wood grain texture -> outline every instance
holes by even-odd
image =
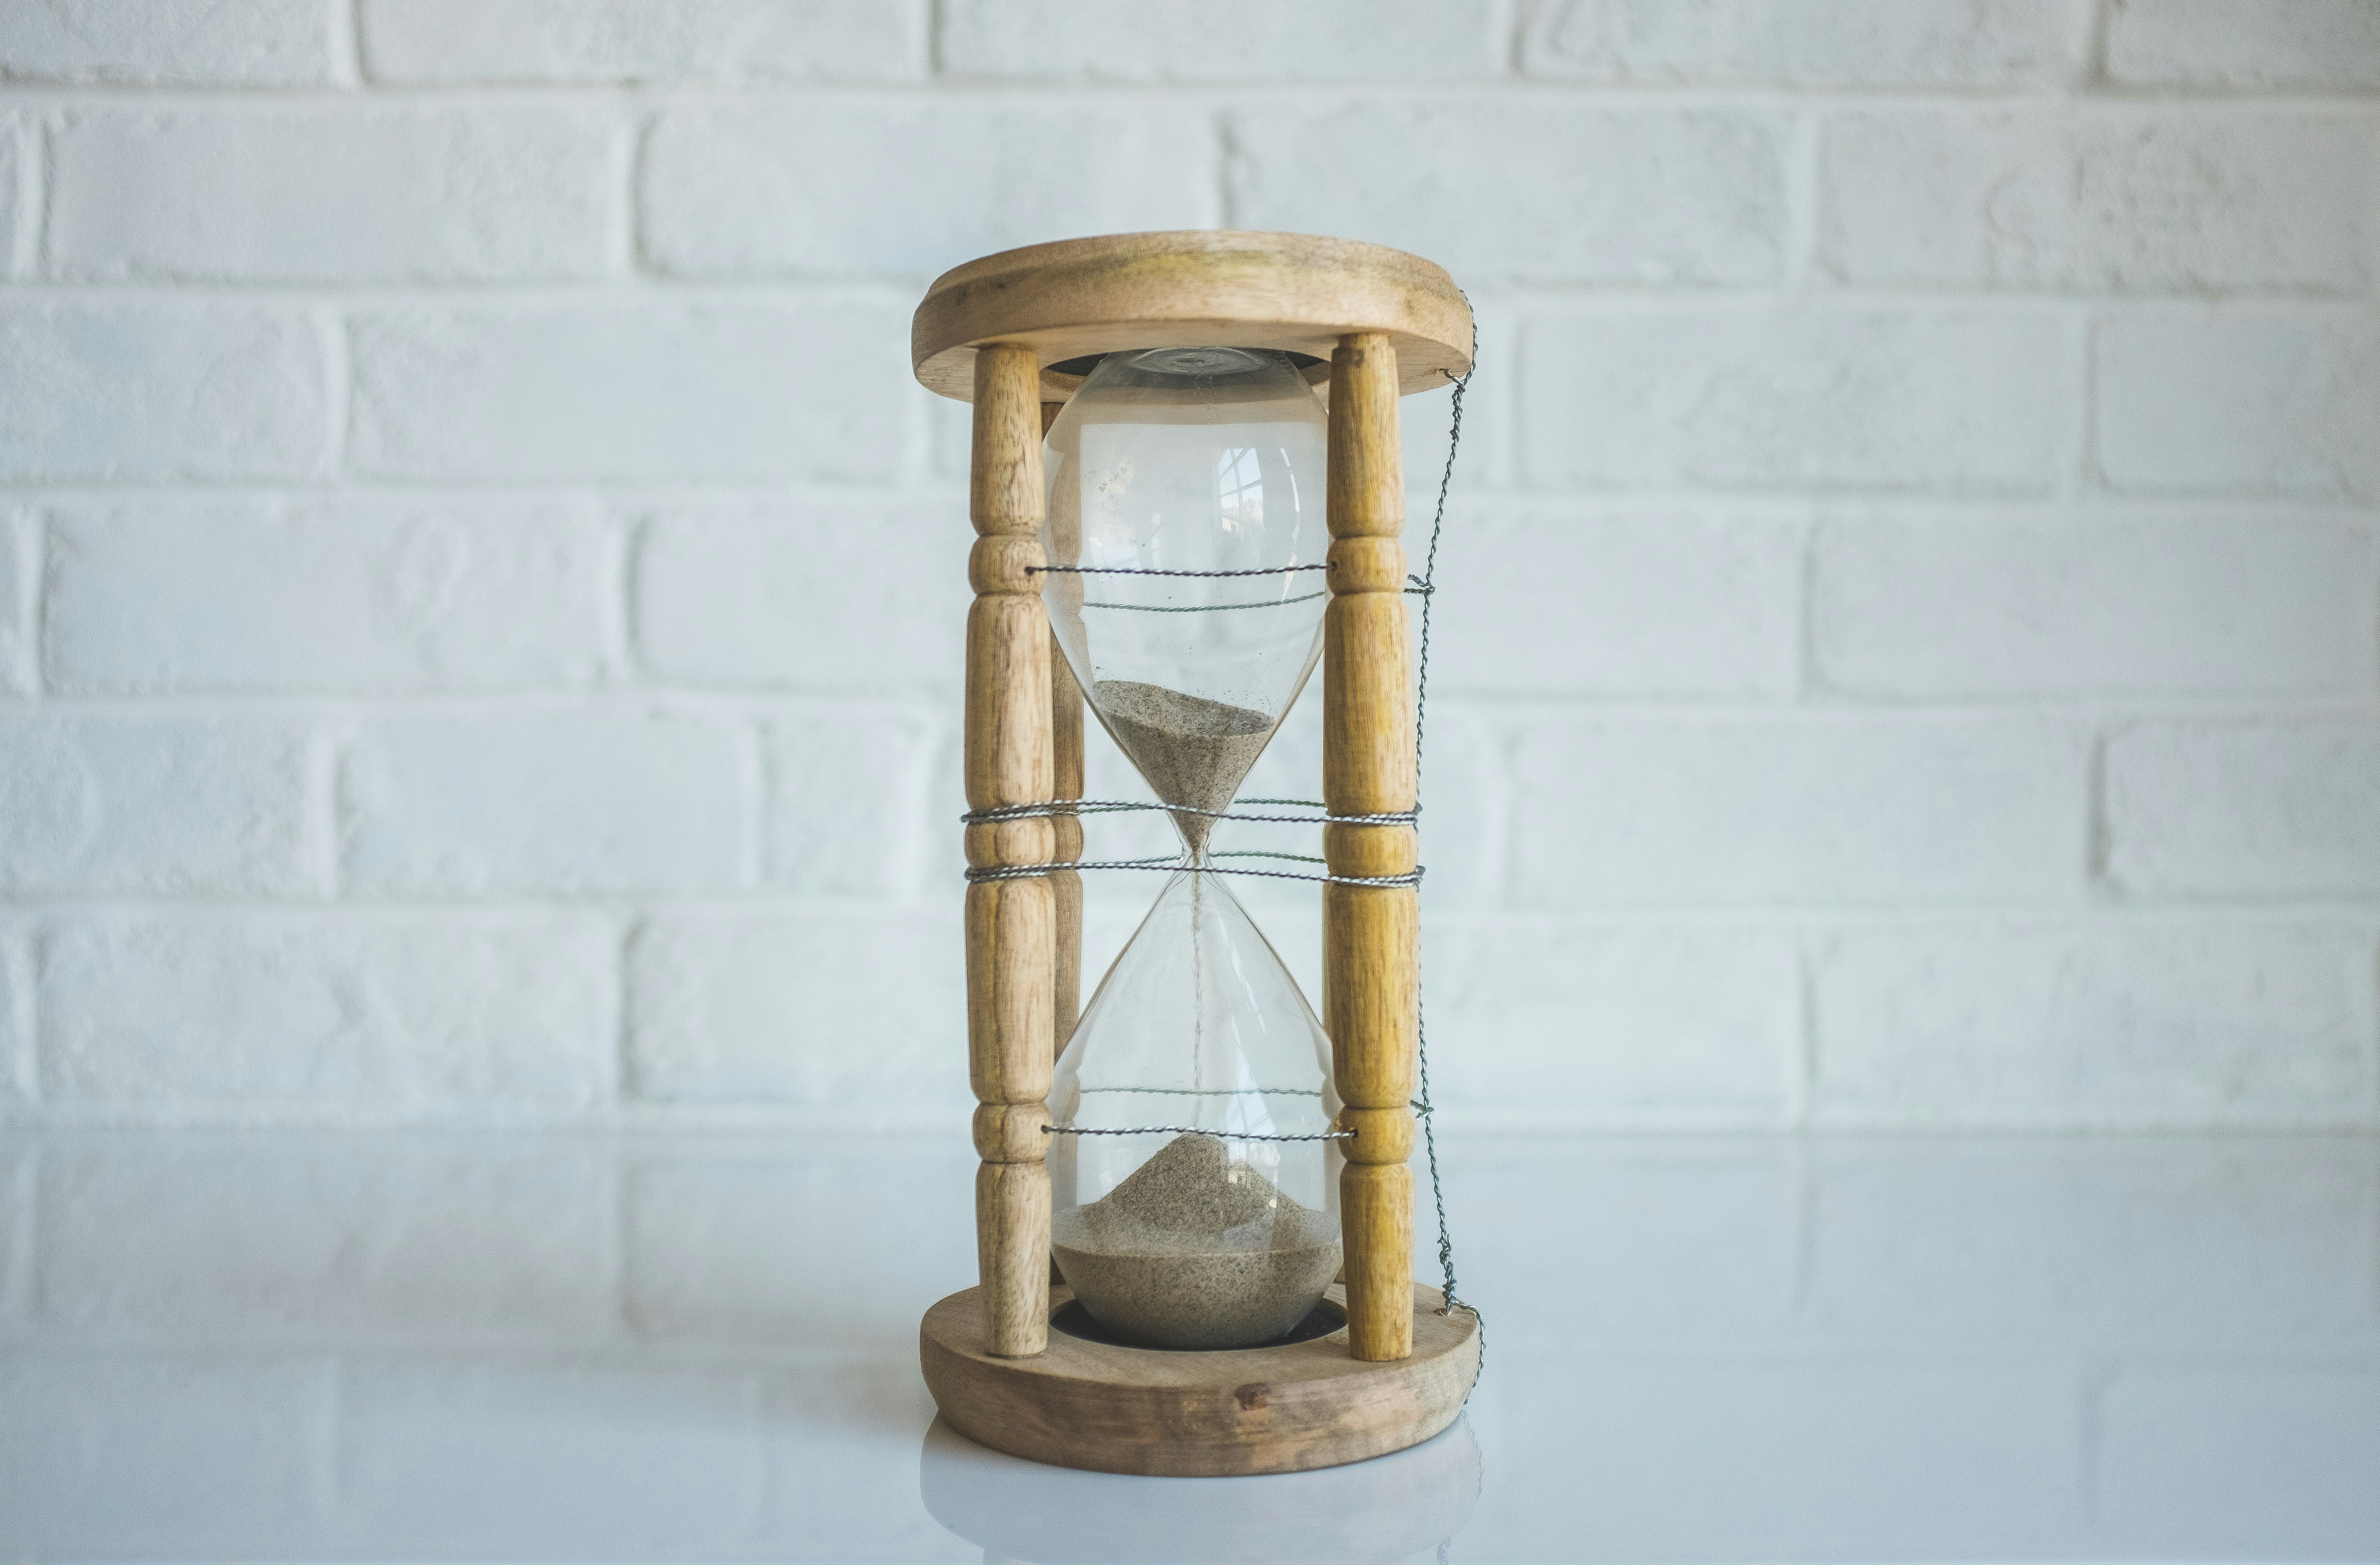
[[[976,1190],[979,1274],[988,1280],[978,1289],[981,1340],[986,1354],[998,1357],[1025,1357],[1044,1353],[1049,1339],[1051,1184],[1045,1162],[983,1163],[978,1167]]]
[[[1054,783],[1054,758],[1051,744],[1050,631],[1039,598],[1019,594],[978,595],[969,609],[966,641],[967,696],[965,714],[964,761],[966,795],[972,808],[1047,801]]]
[[[1349,1351],[1355,1359],[1382,1362],[1402,1359],[1414,1350],[1412,1301],[1419,1286],[1412,1279],[1413,1177],[1408,1164],[1350,1162],[1342,1170],[1340,1183],[1346,1288],[1350,1298]],[[1359,1307],[1365,1300],[1376,1301],[1375,1308]]]
[[[974,408],[970,486],[970,516],[979,535],[1034,535],[1039,528],[1044,499],[1038,371],[1030,347],[1003,342],[984,346],[969,365]]]
[[[1417,1084],[1418,899],[1414,888],[1366,888],[1334,885],[1323,887],[1324,990],[1334,1048],[1333,1079],[1342,1100],[1350,1108],[1391,1108],[1410,1102]]]
[[[1332,352],[1329,420],[1327,516],[1332,539],[1399,536],[1403,525],[1403,485],[1398,411],[1399,355],[1387,334],[1378,333],[1356,333],[1342,338]]]
[[[965,400],[975,394],[974,359],[988,344],[1029,347],[1040,368],[1040,392],[1061,398],[1081,382],[1047,368],[1091,353],[1137,347],[1223,344],[1280,349],[1327,360],[1342,337],[1355,332],[1377,333],[1398,353],[1404,393],[1436,389],[1468,369],[1474,347],[1469,308],[1443,269],[1405,252],[1363,242],[1293,234],[1199,230],[1106,236],[1027,247],[973,261],[936,279],[912,321],[912,364],[920,382],[941,394]]]
[[[1324,627],[1324,800],[1332,815],[1396,814],[1415,807],[1415,720],[1402,564],[1402,484],[1397,411],[1397,346],[1382,333],[1347,335],[1334,349],[1329,417],[1328,516],[1334,564]],[[1366,1361],[1394,1361],[1411,1353],[1411,1129],[1395,1134],[1390,1115],[1403,1112],[1414,1090],[1418,989],[1418,906],[1415,888],[1330,885],[1323,887],[1323,1006],[1333,1048],[1333,1082],[1348,1111],[1375,1131],[1338,1147],[1348,1161],[1340,1177],[1351,1354]],[[1416,835],[1409,826],[1341,824],[1325,829],[1325,858],[1333,874],[1370,877],[1401,875],[1413,869]]]
[[[1050,1088],[1054,1056],[1058,896],[1045,878],[970,884],[965,917],[970,1082],[980,1105],[974,1128],[980,1157],[976,1191],[982,1328],[989,1353],[1038,1354],[1046,1341],[1050,1196],[1040,1104]],[[974,420],[969,512],[979,539],[970,554],[970,580],[978,594],[967,621],[963,770],[968,805],[975,809],[1049,801],[1055,778],[1051,635],[1038,593],[1042,509],[1041,407],[1037,368],[1029,349],[994,344],[972,361]],[[1050,863],[1059,837],[1054,821],[1037,819],[970,825],[965,840],[971,867]]]
[[[1324,720],[1324,794],[1334,814],[1401,813],[1415,808],[1416,779],[1407,611],[1402,594],[1390,591],[1342,591],[1333,584],[1334,596],[1325,610],[1323,666]]]
[[[929,1312],[920,1328],[920,1354],[926,1381],[943,1414],[958,1431],[987,1446],[1036,1461],[1087,1470],[1165,1476],[1206,1476],[1304,1471],[1370,1459],[1420,1443],[1451,1425],[1469,1393],[1479,1365],[1476,1322],[1468,1313],[1436,1314],[1443,1302],[1433,1290],[1415,1286],[1406,1327],[1413,1351],[1392,1363],[1351,1357],[1343,1331],[1284,1347],[1204,1353],[1171,1353],[1106,1345],[1051,1331],[1044,1353],[1025,1360],[988,1353],[982,1334],[983,1309],[974,1289],[945,1298]],[[1052,1308],[1072,1299],[1062,1283],[1051,1290]],[[1334,1286],[1326,1302],[1343,1310],[1343,1292]]]

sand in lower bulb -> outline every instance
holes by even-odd
[[[1316,1306],[1341,1265],[1340,1238],[1335,1221],[1293,1201],[1247,1163],[1232,1159],[1224,1140],[1191,1132],[1178,1136],[1099,1201],[1055,1215],[1052,1249],[1068,1284],[1096,1319],[1125,1338],[1152,1347],[1214,1349],[1257,1345],[1285,1335]]]

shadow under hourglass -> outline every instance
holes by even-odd
[[[920,1488],[927,1510],[942,1526],[983,1548],[987,1557],[1050,1565],[1137,1565],[1181,1561],[1376,1562],[1425,1555],[1451,1539],[1469,1521],[1480,1491],[1480,1452],[1467,1419],[1460,1418],[1435,1438],[1400,1452],[1339,1467],[1279,1475],[1195,1478],[1137,1477],[1049,1466],[998,1452],[969,1440],[938,1417],[928,1429],[920,1454]]]

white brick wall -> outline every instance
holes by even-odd
[[[1441,564],[1429,763],[1430,1018],[1446,1102],[1477,1126],[2373,1126],[2380,1098],[2380,6],[2368,0],[1297,0],[1128,7],[1085,0],[264,0],[194,12],[132,0],[0,6],[0,1117],[39,1121],[652,1121],[959,1127],[965,1109],[955,921],[965,419],[906,375],[907,313],[936,272],[1000,246],[1138,226],[1278,226],[1399,243],[1451,265],[1475,302],[1483,347]],[[1269,886],[1248,898],[1297,971],[1313,971],[1312,899]],[[1415,516],[1434,495],[1447,397],[1404,405]],[[1154,886],[1093,882],[1094,979]],[[1308,793],[1318,738],[1309,707],[1257,782]],[[710,1305],[652,1279],[639,1311],[699,1321]]]

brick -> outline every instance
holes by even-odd
[[[1439,1100],[1462,1112],[1465,1123],[1487,1120],[1536,1127],[1617,1122],[1779,1124],[1786,1120],[1801,1027],[1797,951],[1791,936],[1765,931],[1595,928],[1498,919],[1434,929],[1428,943],[1429,982],[1439,1062],[1435,1075]]]
[[[1811,642],[1816,676],[1832,690],[1900,697],[2075,695],[2104,692],[2369,694],[2380,665],[2380,628],[2375,627],[2380,547],[2361,517],[2283,513],[2147,515],[2118,510],[1850,515],[1829,517],[1815,533],[1811,576]]]
[[[1790,698],[1799,686],[1802,527],[1799,516],[1622,506],[1465,517],[1445,540],[1440,588],[1434,604],[1432,691],[1576,696]],[[1507,628],[1528,624],[1563,625],[1560,656]]]
[[[2058,480],[2073,414],[2075,375],[2061,324],[2045,314],[1824,309],[1787,311],[1753,305],[1539,317],[1523,341],[1521,431],[1525,476],[1536,486],[1783,486],[1849,490],[2042,492]]]
[[[152,716],[129,718],[37,714],[30,710],[0,720],[0,881],[13,891],[173,894],[308,894],[318,883],[307,819],[307,730],[282,721]]]
[[[1496,1483],[1531,1499],[1495,1518],[1497,1552],[1508,1559],[1545,1559],[1578,1554],[1583,1538],[1605,1559],[1750,1559],[2081,1558],[2088,1552],[2083,1428],[2070,1365],[2022,1359],[1704,1352],[1633,1354],[1597,1353],[1588,1347],[1538,1359],[1501,1384],[1492,1413],[1507,1432],[1496,1444]]]
[[[642,517],[633,568],[634,624],[641,663],[651,675],[679,683],[848,691],[954,690],[963,675],[965,621],[972,598],[965,580],[964,499],[930,505],[823,502],[789,505],[680,505]],[[947,543],[948,568],[934,568],[916,559],[923,540]]]
[[[61,303],[0,307],[0,358],[12,371],[0,379],[0,478],[21,479],[300,479],[319,472],[323,461],[327,426],[323,346],[311,321],[287,312]]]
[[[1316,110],[1249,111],[1233,115],[1231,176],[1236,225],[1334,234],[1394,245],[1439,261],[1467,285],[1492,276],[1536,282],[1755,283],[1779,275],[1784,240],[1783,123],[1768,115],[1727,110],[1612,109],[1568,102],[1481,103],[1468,100],[1441,106],[1364,103]],[[1531,221],[1514,224],[1510,213],[1524,206]],[[1317,167],[1336,170],[1331,180],[1315,180]]]
[[[629,956],[630,1076],[636,1096],[666,1101],[791,1103],[831,1113],[843,1129],[960,1125],[972,1107],[964,1069],[965,1009],[957,901],[926,911],[854,909],[765,913],[682,913],[656,918],[638,934]]]
[[[2380,1249],[2380,1149],[2365,1139],[2338,1139],[1889,1137],[1826,1139],[1814,1145],[1808,1270],[1798,1317],[1805,1326],[1870,1345],[2075,1343],[2172,1351],[2291,1343],[2372,1343],[2380,1333],[2368,1286]]]
[[[2197,292],[2260,289],[2360,294],[2372,282],[2373,199],[2380,185],[2380,142],[2368,122],[2295,113],[2205,116],[2182,110],[2063,109],[1885,111],[1831,116],[1822,134],[1819,264],[1837,278],[1857,284]]]
[[[2349,90],[2380,88],[2380,18],[2367,0],[2127,0],[2112,8],[2107,27],[2106,70],[2110,79],[2128,84],[2255,89]]]
[[[265,1547],[262,1540],[320,1537],[328,1476],[322,1466],[334,1419],[334,1370],[322,1361],[290,1362],[227,1356],[102,1355],[18,1353],[0,1360],[0,1515],[7,1516],[13,1548],[61,1552],[179,1553],[192,1548],[243,1555]]]
[[[45,272],[65,279],[177,278],[247,281],[475,281],[596,276],[609,270],[625,157],[624,128],[602,111],[476,105],[466,108],[76,112],[52,134]]]
[[[30,249],[35,229],[30,223],[30,192],[23,189],[35,166],[38,127],[29,115],[0,113],[0,275],[16,275],[19,269],[20,250]]]
[[[359,312],[351,324],[354,394],[348,452],[356,471],[372,477],[462,479],[885,479],[898,465],[913,396],[905,366],[905,311],[875,301],[397,309]]]
[[[1111,6],[1090,0],[954,0],[942,8],[937,53],[942,75],[1148,83],[1342,79],[1366,82],[1489,78],[1502,74],[1501,27],[1488,0],[1398,0],[1387,5],[1339,0],[1292,7],[1257,0],[1223,0],[1190,12],[1163,6]]]
[[[957,752],[956,726],[933,714],[894,709],[821,707],[775,715],[766,724],[764,746],[767,799],[763,814],[762,882],[795,893],[900,895],[921,890],[929,857],[929,824],[937,829],[931,849],[948,851],[947,817],[928,797],[939,754]]]
[[[32,1102],[38,1076],[31,927],[10,919],[0,919],[0,1111]],[[29,1279],[12,1275],[12,1262],[0,1253],[0,1316],[5,1316]],[[17,1187],[9,1171],[11,1157],[5,1145],[0,1145],[0,1214],[11,1214]],[[26,1205],[21,1212],[1,1218],[16,1232],[29,1232],[30,1190],[29,1171],[22,1190]],[[0,1252],[7,1249],[7,1234],[0,1234]]]
[[[345,1368],[340,1380],[338,1469],[342,1522],[388,1554],[443,1555],[485,1548],[511,1555],[599,1554],[680,1547],[717,1553],[749,1536],[765,1471],[756,1387],[750,1367],[736,1365],[673,1366],[507,1359],[480,1364],[368,1363]]]
[[[2127,1365],[2119,1369],[2094,1408],[2103,1430],[2098,1462],[2100,1514],[2109,1542],[2125,1552],[2305,1559],[2354,1558],[2380,1535],[2380,1488],[2369,1481],[2380,1460],[2380,1373],[2370,1363],[2305,1364],[2270,1361],[2212,1365]]]
[[[30,692],[33,686],[33,645],[35,634],[34,587],[40,524],[37,515],[30,510],[0,509],[0,700]]]
[[[906,1347],[918,1298],[935,1296],[953,1257],[970,1256],[974,1241],[969,1200],[977,1159],[954,1122],[947,1134],[916,1144],[870,1139],[871,1158],[840,1153],[695,1160],[679,1154],[636,1171],[629,1181],[625,1219],[627,1316],[640,1334],[650,1338],[755,1345],[783,1342],[791,1333],[813,1349]],[[897,1182],[881,1179],[880,1159],[897,1159],[904,1174]],[[797,1247],[782,1242],[793,1231],[805,1236]],[[917,1198],[937,1190],[950,1198]]]
[[[2087,748],[2076,730],[2034,720],[1794,718],[1704,721],[1618,719],[1537,723],[1523,731],[1516,754],[1512,874],[1516,900],[1527,905],[1748,904],[1785,901],[1958,903],[1983,900],[2070,904],[2082,892]]]
[[[808,103],[738,103],[664,111],[648,138],[639,177],[645,257],[660,270],[683,276],[888,273],[928,277],[977,256],[1070,235],[1215,226],[1213,132],[1194,110],[1135,104],[1128,110],[986,101],[854,104],[823,120]],[[899,203],[883,200],[882,169],[906,170]],[[1016,183],[1014,170],[1062,166],[1067,178]]]
[[[0,1329],[13,1334],[23,1331],[34,1290],[35,1190],[36,1151],[30,1138],[17,1142],[0,1141]],[[7,1048],[11,1078],[0,1083],[0,1103],[16,1104],[18,1084],[13,1079],[15,1043],[5,1030],[0,1030],[0,1047]],[[0,944],[0,1001],[11,998],[4,992],[15,985],[13,953]],[[0,1013],[0,1029],[10,1029],[14,1018]]]
[[[853,6],[824,0],[370,0],[359,10],[365,74],[374,81],[460,83],[487,81],[633,83],[709,79],[724,81],[882,80],[916,78],[924,55],[925,7],[898,1]]]
[[[2380,328],[2360,309],[2338,316],[2183,313],[2113,317],[2100,323],[2095,338],[2095,441],[2100,474],[2112,489],[2144,492],[2380,497]]]
[[[391,1134],[364,1138],[280,1136],[262,1143],[157,1135],[49,1146],[42,1159],[40,1206],[41,1326],[85,1341],[123,1340],[352,1346],[370,1342],[499,1343],[581,1342],[608,1336],[616,1322],[617,1230],[609,1156],[526,1140],[458,1145]]]
[[[43,4],[13,7],[8,26],[0,31],[0,78],[64,81],[111,81],[274,86],[328,83],[333,76],[329,18],[321,0],[245,0],[234,8],[159,6],[148,0],[46,0]]]
[[[749,737],[740,724],[706,718],[592,710],[444,718],[394,718],[367,724],[346,753],[341,770],[343,885],[364,896],[737,887],[747,881],[747,847],[754,809]]]
[[[2331,926],[2206,922],[2019,928],[1882,928],[1843,934],[1822,942],[1815,964],[1817,1073],[1813,1110],[1821,1122],[1905,1127],[1943,1124],[2075,1128],[2362,1126],[2374,1123],[2374,952],[2368,936]]]
[[[1928,87],[2061,84],[2080,79],[2086,57],[2091,7],[2084,0],[1953,0],[1917,6],[1887,0],[1530,0],[1523,18],[1522,62],[1527,72],[1630,83],[1767,83],[1802,87]]]
[[[404,1119],[430,1111],[476,1113],[589,1109],[608,1090],[615,1037],[615,934],[602,920],[572,915],[478,916],[447,912],[431,918],[309,914],[67,919],[47,929],[40,955],[42,1083],[49,1101],[292,1116],[335,1110],[342,1118]]]
[[[2380,891],[2380,726],[2362,720],[2145,722],[2109,739],[2105,766],[2108,877],[2118,888],[2135,896],[2338,894],[2368,895]]]
[[[49,689],[63,693],[473,689],[584,685],[601,676],[609,544],[600,517],[586,504],[544,500],[348,495],[333,502],[162,500],[52,514],[42,658]]]

